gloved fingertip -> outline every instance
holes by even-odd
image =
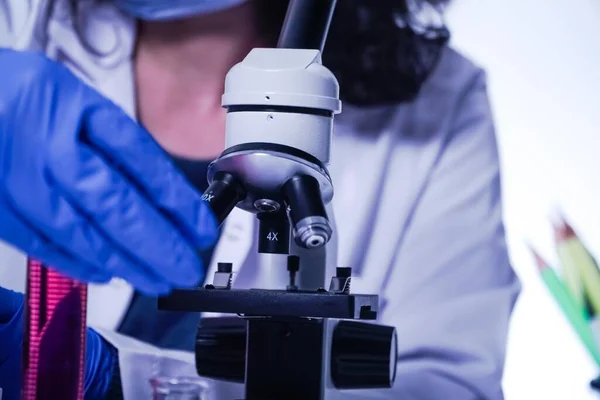
[[[207,250],[213,247],[216,243],[218,238],[217,234],[214,235],[209,235],[211,236],[205,235],[201,237],[200,237],[196,244],[197,249],[202,251]]]
[[[0,366],[2,366],[11,355],[14,354],[15,347],[11,346],[1,346],[5,343],[16,344],[21,343],[23,332],[24,323],[23,325],[24,301],[24,297],[21,293],[13,292],[14,294],[18,295],[20,301],[17,302],[18,306],[9,318],[1,323],[0,324]],[[2,378],[2,373],[0,370],[0,378]]]
[[[204,276],[204,267],[201,261],[197,256],[191,254],[181,260],[176,271],[174,271],[172,275],[168,277],[171,284],[178,287],[191,287],[199,283]]]
[[[14,316],[20,309],[24,301],[24,294],[0,287],[0,323],[6,323],[12,320]]]
[[[198,219],[195,227],[196,239],[195,246],[202,250],[205,250],[215,245],[219,237],[219,225],[218,221],[214,214],[206,202],[202,201],[200,205],[201,209],[200,210]]]
[[[138,288],[138,291],[144,295],[149,296],[163,296],[168,294],[171,290],[172,289],[170,285],[166,284],[158,284],[151,287],[148,287]]]
[[[88,339],[89,341],[91,336],[95,338],[97,335],[98,337],[98,333],[92,328],[88,326],[86,329],[86,335]],[[86,342],[88,346],[90,343],[90,342]]]
[[[207,227],[208,226],[202,226],[197,231],[197,238],[195,244],[195,248],[203,251],[214,247],[219,237],[219,233],[218,229],[211,226]]]
[[[89,276],[88,281],[90,283],[102,284],[107,283],[113,278],[113,276],[109,274],[97,273]]]
[[[203,283],[205,275],[203,271],[200,271],[200,273],[196,275],[192,278],[191,279],[179,280],[176,284],[177,287],[182,288],[192,288],[197,287]]]

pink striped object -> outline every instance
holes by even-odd
[[[87,285],[70,279],[34,260],[29,259],[26,298],[26,322],[23,351],[23,360],[24,376],[22,400],[82,400],[84,391]]]

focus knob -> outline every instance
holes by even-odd
[[[195,354],[196,368],[198,375],[210,378],[243,383],[245,378],[246,332],[246,321],[236,317],[225,317],[223,318],[203,318],[199,324],[196,337]]]
[[[395,327],[348,321],[340,321],[335,328],[332,339],[331,358],[331,376],[336,389],[355,389],[388,388],[392,387],[395,379],[397,359],[397,339]]]

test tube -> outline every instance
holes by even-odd
[[[33,259],[29,259],[27,265],[26,311],[23,353],[23,387],[22,400],[43,400],[47,399],[80,400],[84,398],[84,389],[87,285],[68,278]]]

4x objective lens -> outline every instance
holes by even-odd
[[[289,210],[290,217],[294,230],[294,239],[299,246],[309,249],[319,248],[326,244],[330,239],[332,234],[332,230],[328,220],[318,181],[314,177],[307,175],[300,175],[292,178],[284,184],[282,189],[284,199]]]

